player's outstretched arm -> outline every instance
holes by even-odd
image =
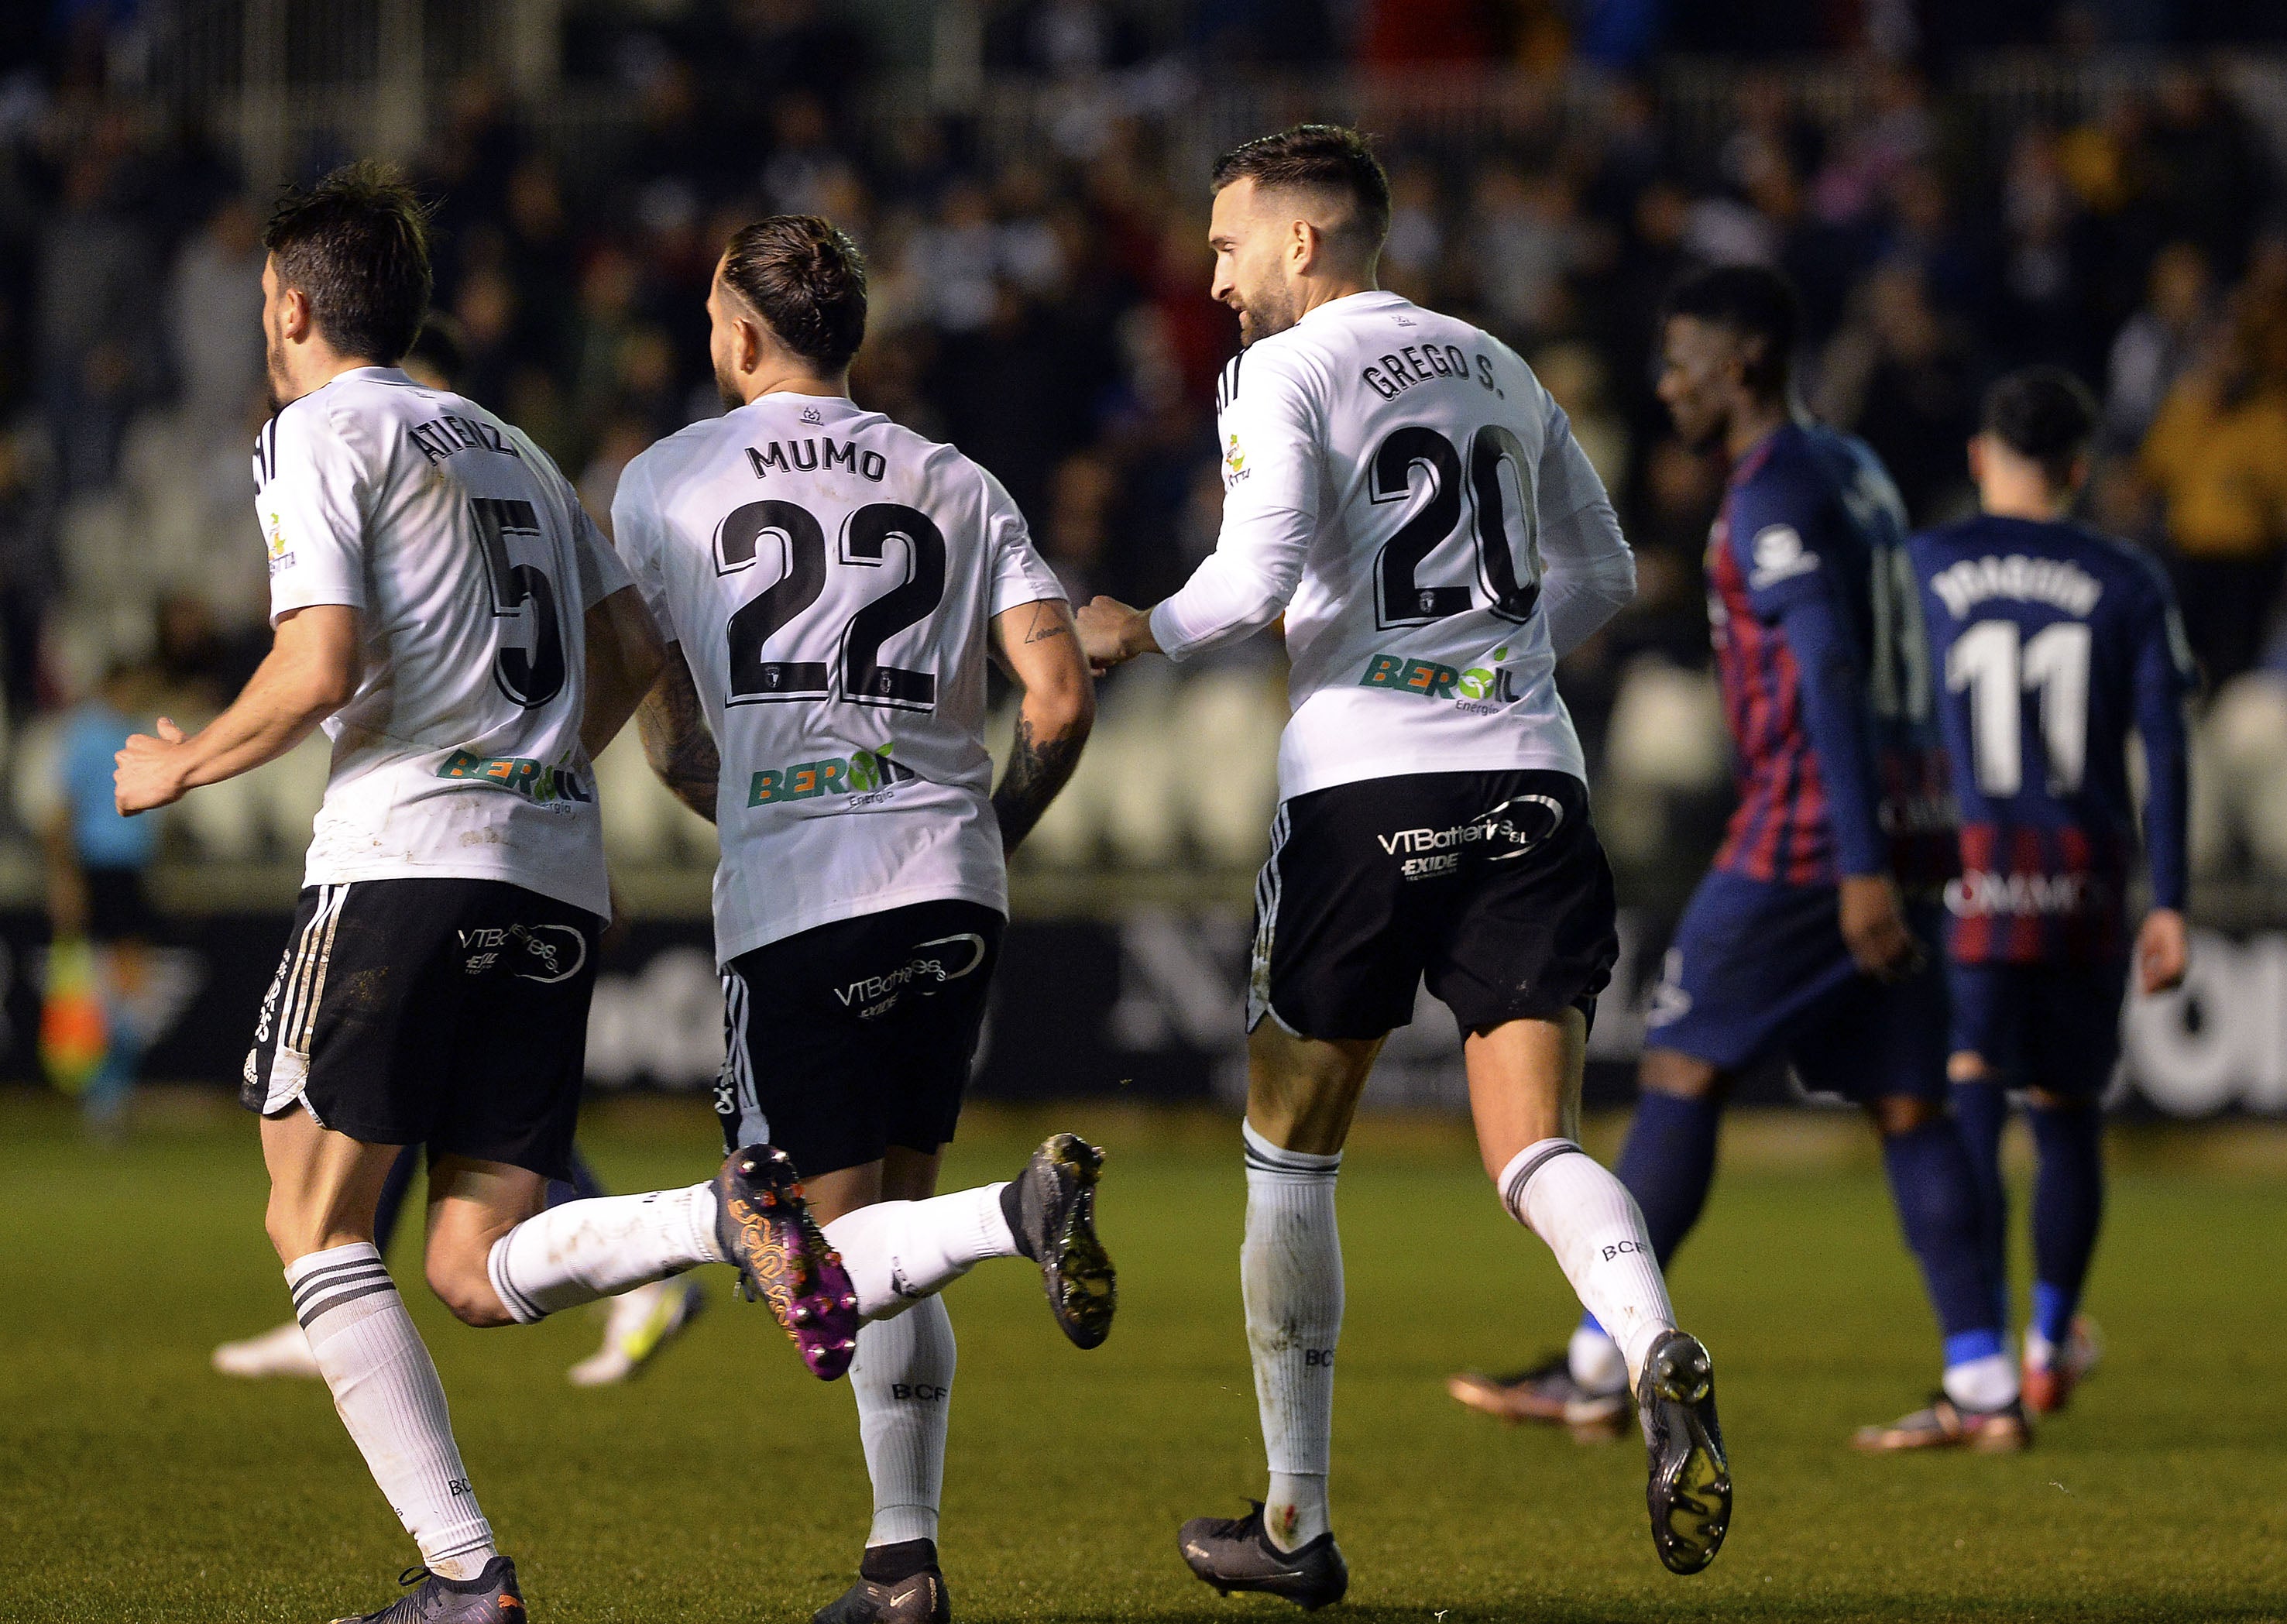
[[[1010,757],[992,798],[1005,854],[1013,852],[1072,775],[1095,718],[1095,693],[1088,660],[1083,655],[1070,608],[1062,599],[1047,598],[1018,606],[993,617],[992,635],[994,657],[1022,690]]]
[[[591,762],[614,739],[653,687],[665,664],[665,646],[638,590],[629,587],[610,594],[585,613],[586,684],[582,741]]]
[[[650,766],[678,800],[710,822],[716,821],[721,760],[679,642],[665,646],[661,668],[656,680],[636,710],[638,730]]]
[[[286,753],[323,719],[343,707],[355,693],[360,669],[359,612],[344,605],[319,604],[287,612],[277,622],[273,648],[235,701],[208,726],[187,737],[166,717],[157,719],[157,736],[135,734],[117,754],[115,789],[117,810],[129,815],[170,804],[189,789],[249,772]]]

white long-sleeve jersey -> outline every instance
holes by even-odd
[[[1377,290],[1318,306],[1288,330],[1253,344],[1228,366],[1217,391],[1225,504],[1217,549],[1150,618],[1158,646],[1176,661],[1255,632],[1285,614],[1292,717],[1282,741],[1278,776],[1283,798],[1349,781],[1420,772],[1543,768],[1586,777],[1580,744],[1553,680],[1553,665],[1634,597],[1634,565],[1602,482],[1571,433],[1567,417],[1515,352],[1481,329]]]

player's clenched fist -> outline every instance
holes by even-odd
[[[1099,596],[1078,611],[1077,622],[1081,646],[1093,673],[1099,676],[1144,653],[1156,652],[1148,614],[1108,597]]]
[[[180,798],[186,787],[180,768],[178,748],[186,739],[182,730],[163,716],[156,721],[157,736],[135,733],[115,755],[115,801],[120,814],[130,815],[167,805]]]
[[[2175,909],[2156,908],[2148,915],[2140,931],[2135,953],[2143,993],[2149,995],[2173,989],[2183,982],[2188,962],[2188,931],[2183,913]]]
[[[1919,945],[1906,923],[1895,882],[1887,875],[1843,875],[1839,885],[1840,930],[1853,957],[1864,971],[1883,981],[1900,980],[1919,971],[1925,960]]]

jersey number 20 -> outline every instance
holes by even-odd
[[[1482,426],[1469,441],[1468,496],[1474,513],[1476,580],[1468,585],[1422,585],[1417,578],[1420,565],[1455,532],[1461,517],[1464,497],[1461,456],[1451,440],[1436,430],[1417,424],[1396,429],[1380,444],[1371,467],[1371,499],[1377,503],[1403,501],[1412,494],[1416,465],[1427,465],[1434,480],[1431,498],[1384,543],[1375,564],[1376,623],[1382,628],[1424,624],[1471,610],[1482,589],[1492,614],[1501,619],[1523,623],[1539,603],[1541,573],[1532,489],[1523,448],[1512,432],[1498,424]],[[1517,485],[1523,546],[1511,546],[1500,468],[1508,463]]]
[[[814,514],[792,502],[766,500],[743,504],[725,518],[717,534],[716,568],[724,574],[753,566],[761,539],[772,535],[785,544],[787,574],[731,615],[728,624],[730,703],[829,698],[838,675],[841,697],[862,704],[922,711],[935,709],[938,680],[934,673],[882,664],[879,653],[888,638],[927,619],[939,605],[945,588],[946,547],[942,534],[928,517],[904,504],[872,503],[850,514],[840,539],[839,562],[877,570],[885,565],[890,540],[904,540],[911,564],[906,581],[859,609],[844,625],[834,661],[773,660],[764,657],[771,638],[817,604],[827,582],[827,556],[823,529]]]

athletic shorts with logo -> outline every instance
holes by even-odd
[[[2093,963],[1949,963],[1947,973],[1952,1004],[1952,1048],[1978,1055],[2011,1086],[2083,1098],[2107,1088],[2119,1055],[2122,1010],[2130,965],[2124,956]]]
[[[728,1149],[766,1141],[785,1151],[803,1175],[818,1175],[878,1161],[891,1145],[930,1153],[954,1138],[1006,921],[997,910],[972,901],[942,899],[833,922],[765,945],[734,959],[724,971],[726,1054],[715,1102]]]
[[[1777,1058],[1789,1060],[1805,1089],[1861,1101],[1902,1095],[1942,1101],[1945,1095],[1948,1017],[1936,906],[1909,903],[1906,915],[1929,961],[1922,971],[1901,982],[1884,985],[1862,972],[1841,937],[1837,888],[1760,881],[1720,868],[1706,875],[1680,920],[1647,1020],[1646,1045],[1685,1053],[1729,1072]]]
[[[1272,851],[1258,881],[1247,1029],[1269,1016],[1287,1030],[1310,1039],[1372,1039],[1409,1024],[1420,983],[1447,1005],[1464,1034],[1519,1018],[1551,1019],[1569,1007],[1590,1015],[1618,955],[1611,872],[1589,821],[1587,788],[1567,772],[1519,770],[1411,774],[1336,785],[1284,801],[1272,824]]]
[[[579,1104],[599,919],[587,911],[505,882],[467,878],[392,878],[305,888],[288,947],[265,1001],[242,1077],[241,1103],[267,1117],[301,1106],[323,1126],[370,1144],[428,1144],[431,1161],[449,1153],[505,1163],[566,1180]]]

